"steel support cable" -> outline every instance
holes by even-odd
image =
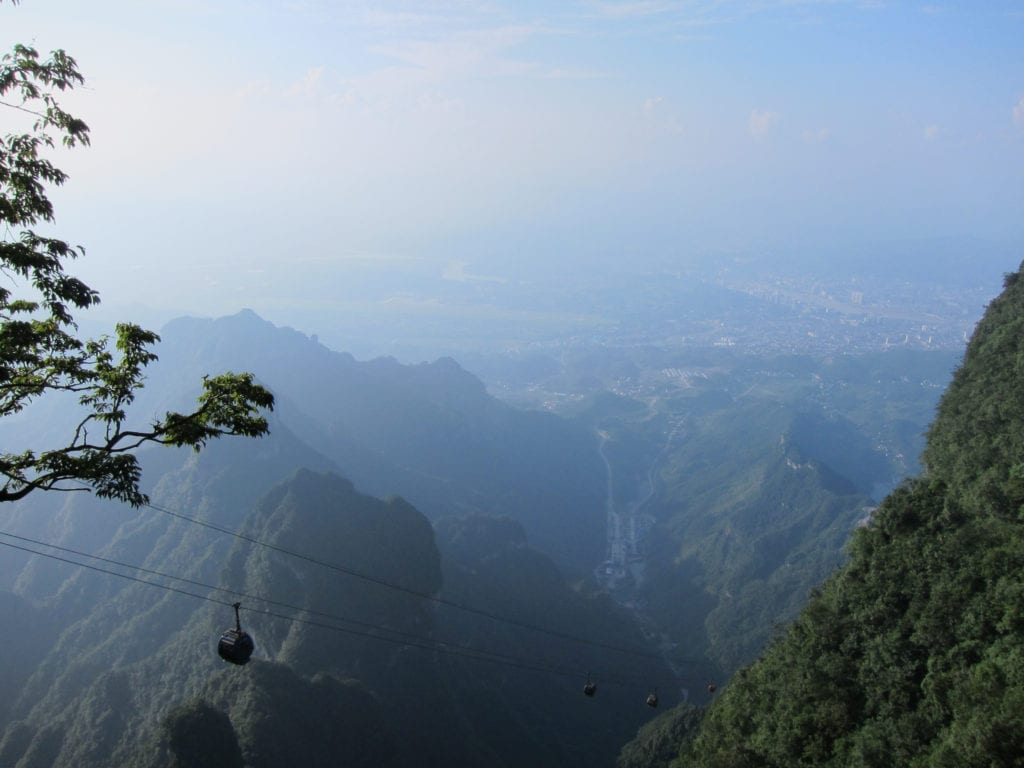
[[[77,556],[87,558],[213,591],[219,592],[342,623],[387,633],[421,643],[429,643],[431,648],[442,647],[477,655],[485,655],[520,665],[530,663],[522,658],[427,637],[345,617],[228,588],[221,587],[104,557],[6,532],[0,530],[0,535],[36,545],[50,548]],[[343,631],[347,629],[292,616],[286,616],[269,611],[246,607],[249,612]],[[361,636],[387,640],[391,638],[365,633],[357,633]],[[233,602],[215,601],[225,605],[233,605]],[[36,551],[24,549],[35,554],[47,555]],[[74,561],[58,558],[65,562],[79,564]],[[143,580],[145,584],[161,585]],[[552,668],[551,671],[569,672]],[[194,594],[183,590],[182,594]],[[111,572],[101,569],[106,574]],[[415,647],[428,647],[420,645]]]
[[[566,641],[659,661],[666,661],[665,657],[658,653],[601,642],[500,615],[488,610],[467,605],[417,590],[334,563],[294,551],[225,527],[180,513],[152,503],[148,503],[143,505],[166,515],[242,540],[246,542],[380,586],[398,591],[446,607],[487,618],[491,620],[540,633]],[[704,663],[696,660],[672,657],[671,662],[698,665]]]
[[[435,651],[480,661],[485,661],[525,670],[580,678],[582,673],[566,668],[540,664],[523,658],[429,638],[298,606],[227,588],[219,587],[183,577],[163,573],[159,571],[0,531],[0,535],[128,569],[210,590],[257,601],[347,624],[360,626],[396,635],[393,637],[349,628],[314,620],[278,613],[271,610],[248,607],[242,609],[250,613],[302,624],[363,638],[382,641],[403,646]],[[0,540],[0,545],[68,564],[232,608],[234,601],[223,600],[96,566]],[[600,675],[601,681],[621,685],[640,685],[636,682],[613,676]]]

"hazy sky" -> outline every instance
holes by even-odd
[[[900,2],[857,0],[640,0],[635,2],[459,0],[355,2],[240,0],[26,0],[0,4],[0,45],[27,42],[45,50],[62,46],[78,59],[88,85],[68,99],[93,130],[93,146],[59,158],[73,178],[56,197],[59,232],[89,251],[76,270],[94,282],[108,301],[121,302],[143,289],[151,301],[207,314],[301,300],[303,276],[343,281],[346,272],[379,263],[428,265],[440,274],[454,259],[479,274],[508,272],[517,262],[578,264],[730,249],[788,248],[854,238],[868,240],[956,234],[1019,241],[1024,235],[1024,1]],[[0,109],[3,132],[16,125],[17,113]]]

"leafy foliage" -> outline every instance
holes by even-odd
[[[267,423],[258,410],[273,407],[273,396],[246,373],[204,378],[198,409],[188,414],[170,412],[144,429],[127,428],[128,409],[144,381],[144,368],[157,358],[150,348],[160,340],[156,334],[129,323],[117,324],[113,341],[106,337],[90,341],[78,337],[73,312],[99,304],[98,292],[65,271],[66,263],[85,254],[83,248],[60,239],[39,235],[32,227],[55,220],[47,188],[64,184],[68,177],[44,154],[59,142],[67,148],[90,144],[89,126],[60,107],[57,95],[84,83],[74,59],[59,49],[44,60],[33,47],[17,45],[0,60],[0,105],[33,121],[26,131],[5,135],[0,143],[0,253],[0,389],[0,419],[18,413],[43,396],[70,392],[84,409],[66,445],[44,450],[0,453],[0,501],[18,500],[35,490],[82,490],[71,481],[82,482],[100,496],[120,499],[138,506],[148,499],[139,489],[140,468],[132,451],[149,442],[200,449],[209,439],[227,434],[253,436],[267,432]]]
[[[1024,288],[1019,283],[1020,271],[1006,276],[1004,293],[990,305],[966,351],[963,363],[942,401],[935,421],[930,431],[924,461],[929,473],[943,478],[956,496],[968,504],[998,515],[1017,516],[1024,501],[1024,431],[1018,428],[1024,421],[1024,389],[1019,385],[1024,377]]]

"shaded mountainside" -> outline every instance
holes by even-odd
[[[1024,753],[1024,481],[1024,271],[1006,276],[1005,290],[990,306],[973,337],[929,433],[924,475],[891,493],[851,542],[849,563],[826,583],[761,660],[737,674],[707,713],[697,737],[682,747],[679,766],[828,766],[873,765],[926,766],[1021,766]]]
[[[292,764],[374,766],[461,765],[606,765],[647,714],[642,698],[650,681],[671,680],[670,672],[654,660],[595,648],[439,605],[422,596],[435,594],[519,621],[631,648],[647,648],[633,621],[605,597],[575,591],[548,557],[528,547],[522,526],[506,518],[447,519],[437,538],[428,520],[401,498],[383,500],[362,494],[337,474],[290,468],[312,455],[280,431],[263,442],[226,443],[198,456],[177,454],[155,481],[154,500],[162,506],[165,495],[190,504],[191,513],[234,526],[271,545],[372,575],[373,583],[148,510],[120,509],[122,518],[110,534],[103,567],[126,572],[111,561],[144,564],[148,579],[220,601],[220,605],[40,558],[22,566],[35,578],[11,577],[24,596],[9,595],[2,604],[20,622],[0,664],[6,695],[0,714],[0,764],[23,768],[129,766],[156,768],[217,764],[270,768]],[[227,603],[242,594],[242,622],[258,643],[254,660],[245,668],[227,667],[214,653],[217,636],[233,620]],[[626,679],[629,685],[603,685],[599,699],[586,699],[579,691],[588,669]],[[93,498],[76,496],[68,500],[47,497],[66,518],[89,513]],[[86,533],[75,527],[63,531],[62,544],[76,548]],[[186,577],[190,583],[157,578],[155,571]],[[236,504],[270,484],[248,507]],[[203,584],[219,584],[230,592],[210,592]],[[47,516],[43,502],[34,512]]]
[[[295,330],[273,326],[248,310],[216,321],[182,318],[163,328],[158,360],[137,407],[142,414],[171,407],[185,396],[176,385],[209,370],[250,370],[276,394],[280,417],[365,492],[380,496],[400,494],[431,518],[448,514],[482,512],[509,516],[523,523],[533,544],[575,572],[585,572],[603,558],[603,470],[592,433],[578,425],[549,414],[516,410],[488,396],[481,382],[448,358],[427,364],[403,365],[388,357],[360,363],[349,354],[334,352]]]
[[[546,557],[526,545],[518,525],[506,519],[478,516],[440,520],[436,538],[442,554],[444,595],[464,605],[486,605],[490,611],[545,630],[540,632],[491,621],[447,607],[438,609],[437,630],[481,649],[532,660],[541,667],[562,671],[553,673],[517,671],[496,666],[458,672],[459,700],[470,712],[487,713],[488,726],[505,735],[495,764],[534,765],[539,754],[550,765],[592,765],[607,762],[651,713],[642,703],[649,686],[661,685],[661,698],[669,707],[678,700],[670,670],[653,654],[641,656],[616,650],[650,648],[630,615],[603,593],[569,586],[557,567]],[[596,698],[584,698],[580,689],[589,672],[598,685]],[[588,638],[601,645],[580,645],[572,637]],[[581,670],[579,676],[566,670]]]

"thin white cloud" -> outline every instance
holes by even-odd
[[[1021,97],[1017,104],[1012,108],[1012,116],[1014,124],[1018,126],[1024,126],[1024,97]]]
[[[822,127],[823,128],[805,130],[802,135],[805,142],[813,144],[823,144],[831,138],[831,133],[830,129]]]
[[[667,13],[678,8],[678,3],[674,3],[663,0],[641,0],[629,2],[599,2],[591,3],[595,11],[600,17],[619,19],[645,17]]]
[[[501,277],[482,274],[476,274],[468,272],[466,268],[470,265],[466,261],[450,260],[443,269],[442,275],[442,279],[457,282],[476,282],[499,283],[506,283],[508,279]]]
[[[512,59],[506,55],[508,50],[527,41],[539,31],[527,25],[462,32],[436,40],[409,40],[374,46],[373,51],[392,57],[423,74],[440,76],[463,75],[497,75],[522,74],[540,69],[536,63]]]
[[[645,100],[642,110],[645,116],[652,117],[656,115],[664,102],[663,97],[652,97]]]
[[[732,24],[758,16],[771,16],[783,19],[811,21],[820,24],[823,19],[821,12],[834,7],[847,7],[862,11],[872,11],[889,7],[884,0],[590,0],[584,4],[586,18],[613,22],[654,20],[664,28]]]
[[[325,69],[322,65],[308,70],[299,82],[295,83],[291,88],[291,92],[295,94],[307,95],[314,95],[318,89]]]
[[[552,80],[587,80],[606,79],[610,77],[609,73],[592,70],[572,68],[554,68],[549,70],[536,72],[536,76],[540,78]]]
[[[778,113],[769,110],[753,109],[750,115],[749,122],[749,130],[751,135],[756,139],[762,139],[768,135],[779,121],[780,117]]]
[[[494,3],[433,0],[412,4],[387,0],[369,3],[362,0],[313,0],[309,2],[292,3],[281,6],[284,12],[290,15],[300,15],[321,23],[336,23],[341,20],[346,27],[383,32],[387,35],[447,31],[476,28],[485,20],[489,25],[510,17],[508,10]]]
[[[640,109],[643,119],[646,141],[656,141],[656,137],[681,136],[684,132],[684,122],[676,104],[660,96],[653,96],[644,100]]]

